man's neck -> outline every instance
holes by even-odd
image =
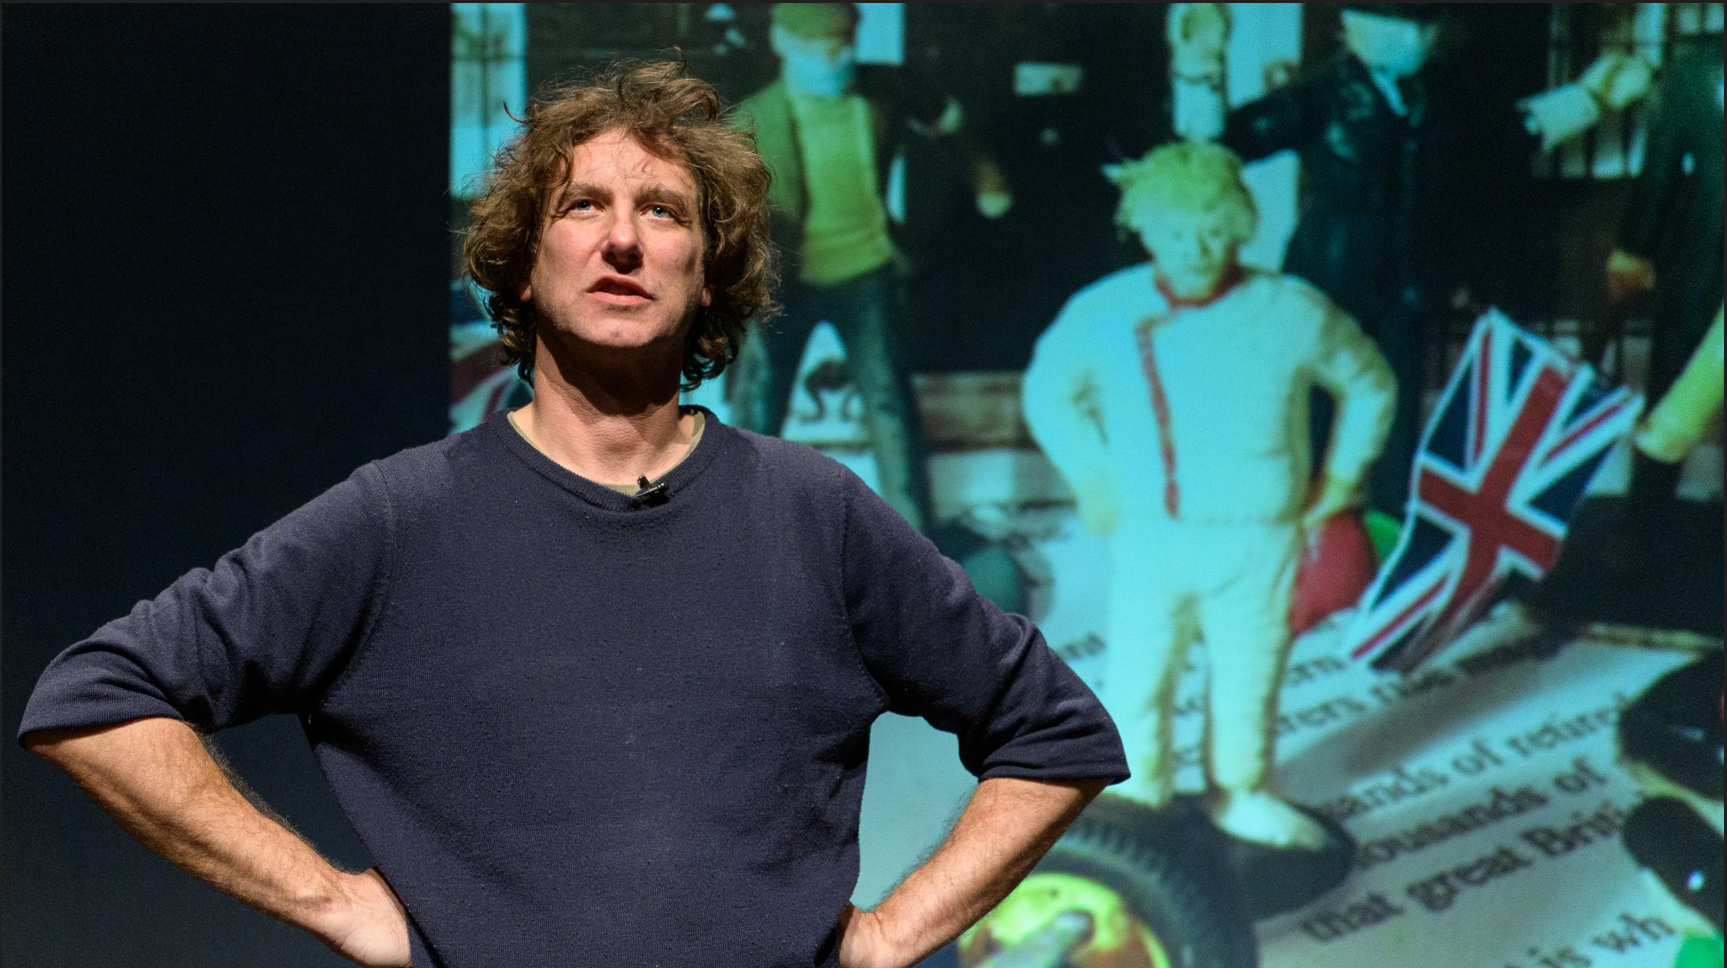
[[[676,465],[687,451],[696,427],[696,418],[679,410],[676,369],[670,378],[633,379],[615,372],[606,378],[571,367],[568,360],[554,359],[543,343],[537,348],[533,401],[512,415],[517,428],[532,444],[561,466],[580,476],[600,483],[628,483],[643,477],[656,479]]]

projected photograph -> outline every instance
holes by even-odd
[[[459,234],[489,164],[543,86],[629,60],[679,59],[718,90],[769,166],[784,313],[754,329],[734,364],[685,396],[724,424],[809,445],[852,469],[1003,609],[1028,616],[1112,713],[1135,775],[1095,801],[1025,882],[974,928],[923,962],[930,968],[1696,968],[1722,964],[1723,293],[1723,4],[453,4],[449,217]],[[951,736],[920,719],[886,715],[872,732],[854,904],[873,907],[939,843],[973,786]],[[452,235],[450,430],[531,400],[462,264]]]

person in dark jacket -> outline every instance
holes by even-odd
[[[1645,288],[1654,288],[1654,328],[1645,393],[1652,406],[1673,386],[1719,310],[1723,293],[1723,52],[1719,35],[1674,58],[1665,68],[1650,121],[1642,171],[1636,179],[1607,269],[1610,294],[1622,300]],[[1661,462],[1639,452],[1635,458],[1629,500],[1642,528],[1653,524],[1673,498],[1682,464]]]
[[[1396,419],[1369,483],[1370,502],[1380,510],[1401,515],[1420,432],[1429,347],[1459,292],[1476,284],[1492,242],[1496,203],[1506,199],[1506,186],[1534,151],[1559,144],[1595,123],[1604,110],[1624,107],[1647,87],[1647,66],[1633,57],[1605,55],[1577,82],[1515,102],[1494,103],[1470,85],[1467,71],[1435,69],[1432,55],[1443,28],[1439,4],[1348,4],[1343,14],[1344,51],[1300,74],[1291,84],[1225,112],[1222,85],[1227,16],[1219,4],[1177,4],[1171,12],[1172,65],[1179,134],[1217,140],[1249,162],[1288,149],[1300,156],[1306,200],[1281,268],[1311,282],[1362,324],[1393,367],[1400,390]]]

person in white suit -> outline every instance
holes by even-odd
[[[1173,795],[1172,723],[1175,688],[1189,645],[1203,638],[1209,651],[1208,806],[1218,827],[1239,838],[1276,847],[1318,848],[1326,841],[1323,827],[1273,793],[1271,776],[1278,690],[1291,641],[1287,618],[1295,572],[1307,531],[1354,503],[1389,428],[1397,390],[1391,368],[1356,323],[1315,288],[1293,277],[1245,269],[1236,254],[1255,232],[1257,215],[1235,154],[1215,144],[1188,142],[1164,146],[1108,172],[1123,193],[1116,221],[1139,235],[1152,261],[1109,275],[1074,295],[1038,342],[1023,384],[1023,408],[1030,431],[1071,486],[1083,524],[1108,539],[1111,578],[1102,699],[1120,725],[1134,777],[1118,791],[1157,808]],[[1332,394],[1338,406],[1322,473],[1314,475],[1308,399],[1315,385]]]

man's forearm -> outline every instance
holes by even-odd
[[[93,729],[47,731],[26,737],[26,747],[67,772],[110,816],[148,848],[215,887],[258,910],[311,932],[335,948],[348,933],[356,891],[374,893],[383,884],[360,884],[368,877],[340,872],[288,828],[253,805],[229,780],[193,728],[175,719],[149,718]]]
[[[1108,780],[1046,781],[994,777],[981,782],[945,842],[929,860],[914,871],[872,912],[861,914],[895,957],[877,964],[912,965],[974,924],[1017,885],[1091,799],[1107,786]]]

